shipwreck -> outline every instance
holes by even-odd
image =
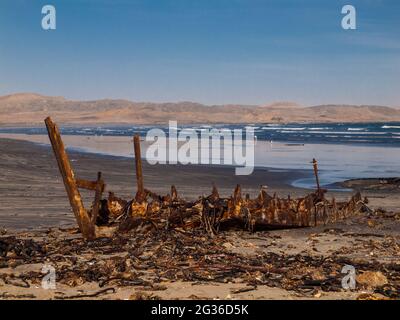
[[[141,160],[140,137],[136,134],[133,139],[137,189],[135,197],[129,200],[119,198],[110,191],[108,197],[102,198],[107,188],[100,171],[95,180],[91,181],[76,178],[65,148],[57,125],[48,117],[45,122],[52,147],[71,207],[74,214],[80,231],[85,240],[94,240],[97,236],[100,229],[105,226],[115,228],[115,232],[126,232],[137,228],[176,229],[200,229],[212,236],[223,230],[238,229],[251,231],[268,229],[309,227],[333,223],[370,210],[367,205],[368,199],[362,198],[360,193],[355,194],[348,202],[337,202],[334,197],[328,201],[326,196],[327,190],[320,187],[318,175],[318,162],[313,158],[313,165],[316,181],[316,191],[300,198],[280,198],[275,194],[270,196],[263,187],[256,198],[251,198],[248,194],[242,195],[241,186],[237,185],[231,196],[226,198],[220,197],[217,186],[213,185],[211,195],[203,196],[194,201],[186,201],[179,196],[175,186],[171,186],[170,193],[166,195],[158,195],[145,188]],[[89,209],[85,209],[79,189],[94,190],[94,200]]]

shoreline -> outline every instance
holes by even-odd
[[[26,141],[0,138],[0,192],[3,196],[0,200],[0,226],[17,230],[43,228],[62,225],[69,226],[74,224],[74,220],[54,156],[50,146]],[[222,197],[231,196],[236,185],[240,183],[244,194],[249,193],[253,198],[257,195],[261,186],[268,186],[267,192],[272,195],[276,193],[279,197],[302,197],[313,190],[293,186],[293,182],[305,179],[314,179],[312,170],[265,168],[255,168],[253,174],[248,176],[235,176],[233,167],[223,166],[189,165],[150,165],[144,160],[143,169],[145,187],[158,194],[165,195],[169,193],[171,185],[175,185],[180,196],[188,200],[194,200],[201,196],[209,196],[214,181]],[[136,183],[133,157],[129,158],[78,152],[69,150],[68,154],[77,177],[83,179],[94,180],[98,171],[102,171],[106,186],[105,198],[109,191],[113,191],[116,195],[125,199],[132,199],[136,191]],[[392,190],[378,190],[364,189],[363,195],[370,197],[373,205],[391,210],[397,210],[400,199],[400,193]],[[347,200],[354,191],[346,190],[329,190],[327,196]],[[89,206],[93,200],[93,192],[81,191],[85,206]]]
[[[249,122],[212,122],[208,121],[200,122],[180,121],[180,125],[186,126],[190,126],[194,125],[198,126],[205,125],[217,125],[215,126],[224,125],[261,125],[265,124],[282,125],[301,124],[305,125],[310,124],[334,124],[338,123],[351,124],[371,124],[375,123],[384,124],[395,124],[400,122],[400,120],[378,119],[380,118],[372,120],[354,121],[343,119],[339,121],[325,121],[320,119],[316,120],[296,121],[279,121],[257,122],[253,121]],[[74,122],[68,121],[70,122],[59,121],[59,124],[63,127],[75,128],[83,126],[87,127],[108,126],[134,126],[151,127],[165,124],[162,120],[145,123],[147,122],[136,123],[128,122]],[[5,128],[40,128],[44,125],[42,121],[29,123],[30,122],[17,122],[13,123],[9,121],[7,122],[0,122],[0,129]],[[399,108],[393,107],[395,109]]]
[[[68,225],[74,221],[53,152],[50,146],[36,144],[32,142],[0,138],[0,166],[2,170],[0,174],[0,192],[3,196],[0,200],[0,227],[19,229]],[[180,195],[188,200],[194,200],[203,195],[207,196],[211,193],[212,183],[216,183],[221,196],[230,196],[237,184],[241,185],[244,192],[254,196],[258,194],[261,184],[269,187],[268,192],[283,195],[300,195],[310,192],[308,190],[292,187],[290,181],[308,177],[312,172],[303,170],[280,170],[264,168],[256,168],[251,176],[235,176],[233,168],[223,166],[181,165],[153,165],[143,162],[143,170],[145,187],[159,194],[166,195],[170,190],[171,185],[175,185]],[[110,190],[117,195],[126,199],[132,198],[136,192],[136,179],[133,159],[72,151],[68,151],[69,158],[74,169],[76,176],[82,179],[94,180],[98,171],[102,171],[106,186],[106,197]],[[81,190],[81,194],[86,207],[93,201],[93,192]]]
[[[284,142],[277,142],[271,143],[260,139],[255,145],[254,156],[254,168],[259,169],[264,168],[282,170],[302,170],[312,173],[298,181],[293,180],[293,186],[310,190],[315,189],[315,179],[313,175],[311,161],[315,157],[319,162],[320,183],[323,188],[342,190],[341,183],[346,180],[365,178],[392,178],[400,171],[400,165],[396,160],[400,155],[399,147],[369,146],[324,143],[317,144],[313,143],[295,144]],[[132,138],[128,136],[114,136],[78,135],[64,134],[63,139],[68,152],[81,152],[124,157],[131,160],[134,156]],[[0,138],[8,138],[35,142],[41,144],[49,145],[48,134],[10,134],[0,133]],[[146,159],[146,150],[152,144],[142,140],[142,157]],[[232,168],[241,167],[222,164],[216,167]],[[215,150],[211,148],[209,153],[213,156]],[[206,165],[206,167],[213,167],[213,165]],[[202,152],[200,147],[198,153]]]

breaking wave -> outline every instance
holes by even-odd
[[[345,144],[367,144],[391,146],[400,146],[400,122],[390,123],[391,124],[373,123],[312,123],[308,124],[304,123],[291,124],[277,123],[266,123],[255,126],[252,124],[214,124],[182,125],[178,123],[178,131],[184,128],[194,128],[199,134],[203,130],[208,130],[215,129],[220,130],[224,128],[233,130],[236,129],[241,129],[245,132],[246,127],[252,126],[257,134],[257,140],[275,141],[301,143],[322,143]],[[168,121],[165,125],[157,126],[148,125],[144,126],[135,125],[131,126],[100,126],[64,127],[60,129],[64,135],[105,136],[131,136],[134,134],[145,136],[148,130],[156,127],[163,130],[168,134]],[[0,128],[0,132],[7,133],[42,134],[47,134],[45,127],[38,127],[36,128]],[[170,130],[175,131],[176,127]]]

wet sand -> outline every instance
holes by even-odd
[[[0,214],[0,227],[15,229],[34,229],[41,227],[64,225],[74,223],[73,217],[54,155],[50,147],[20,140],[0,139]],[[310,191],[292,187],[290,183],[294,180],[311,176],[311,170],[280,170],[264,168],[255,169],[252,175],[246,176],[236,176],[232,167],[221,166],[181,165],[150,165],[144,160],[143,169],[145,187],[159,194],[165,194],[169,193],[171,185],[175,185],[180,195],[187,200],[196,199],[200,196],[210,194],[213,181],[218,186],[221,196],[228,196],[232,194],[236,184],[240,184],[245,192],[256,195],[261,185],[267,185],[271,193],[276,192],[284,197],[288,194],[300,195]],[[130,200],[135,195],[136,186],[134,160],[129,158],[83,153],[69,150],[68,153],[77,177],[90,180],[95,180],[98,170],[102,172],[106,185],[106,191],[113,191],[116,195]],[[94,196],[93,192],[81,190],[85,203],[89,206]]]
[[[74,223],[73,217],[54,155],[50,146],[21,140],[0,138],[0,227],[15,229],[35,229],[39,227],[70,225]],[[196,199],[200,196],[210,194],[212,182],[216,183],[221,196],[230,196],[238,183],[242,186],[243,191],[253,196],[257,195],[261,185],[267,186],[270,194],[276,193],[283,198],[289,194],[294,197],[303,196],[311,191],[291,186],[293,181],[313,178],[313,170],[305,170],[258,168],[249,176],[235,176],[233,167],[223,166],[179,165],[150,165],[143,160],[143,168],[145,187],[159,194],[168,194],[171,185],[176,185],[180,196],[188,200]],[[112,191],[118,196],[129,199],[135,195],[136,189],[135,171],[133,158],[119,157],[72,151],[67,149],[77,177],[90,180],[95,180],[98,170],[102,172],[106,185],[106,192]],[[382,207],[388,210],[397,210],[400,203],[400,190],[362,189],[362,194],[368,196],[373,207]],[[328,197],[334,196],[339,199],[348,199],[353,191],[339,192],[328,191]],[[93,192],[81,190],[86,205],[90,205],[93,199]]]
[[[295,169],[308,170],[312,169],[311,162],[313,158],[317,159],[319,164],[319,179],[322,186],[329,186],[347,179],[394,177],[400,173],[400,167],[398,159],[400,159],[400,148],[391,146],[359,145],[355,144],[311,143],[286,143],[282,142],[257,140],[254,151],[254,161],[255,167],[261,167],[290,170]],[[116,136],[63,134],[63,141],[70,150],[81,151],[133,158],[132,136]],[[48,134],[0,133],[0,138],[17,139],[45,144],[49,144]],[[315,177],[311,174],[310,176],[293,181],[293,185],[300,188],[315,188]],[[153,157],[152,153],[147,154],[146,150],[153,142],[147,142],[142,136],[141,146],[142,150],[142,157]],[[220,160],[218,154],[223,155],[210,145],[209,154],[213,155],[213,160]],[[197,153],[201,155],[206,149],[201,143]],[[179,141],[178,146],[184,143]],[[197,162],[198,159],[191,159]]]

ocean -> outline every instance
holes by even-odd
[[[296,124],[254,124],[232,125],[223,124],[209,125],[178,125],[179,128],[192,128],[198,130],[215,128],[218,129],[224,128],[231,129],[244,129],[248,126],[253,127],[258,140],[295,143],[322,143],[367,145],[390,146],[400,146],[400,122],[394,122],[392,123],[320,123],[304,124],[300,123]],[[155,126],[120,125],[122,126],[99,126],[77,127],[65,127],[61,128],[62,134],[71,135],[118,136],[131,136],[136,133],[144,136],[149,129],[155,128]],[[46,134],[46,130],[44,126],[43,127],[27,128],[0,128],[0,133]],[[158,126],[156,127],[167,131],[167,126]]]

